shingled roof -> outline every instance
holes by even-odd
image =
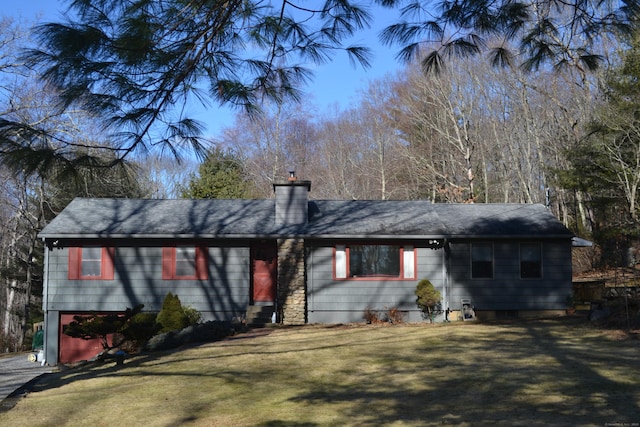
[[[528,204],[435,204],[425,201],[338,201],[316,200],[309,201],[309,220],[307,224],[293,227],[275,225],[275,200],[222,200],[218,199],[196,200],[121,199],[93,199],[79,198],[72,201],[39,235],[43,238],[167,238],[171,237],[196,238],[258,238],[295,236],[309,238],[476,238],[533,238],[537,237],[556,238],[570,238],[574,235],[560,223],[544,206]]]

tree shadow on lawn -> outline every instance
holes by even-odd
[[[461,349],[443,343],[437,344],[437,354],[451,354],[449,359],[429,360],[434,347],[424,347],[420,355],[397,358],[378,379],[372,375],[366,384],[333,385],[301,394],[293,400],[313,405],[325,405],[329,409],[335,407],[347,419],[357,420],[358,425],[382,425],[400,422],[409,424],[436,423],[471,425],[483,424],[532,425],[604,425],[608,423],[640,423],[640,384],[624,380],[624,372],[638,372],[639,363],[636,357],[638,348],[637,341],[607,345],[607,341],[597,336],[580,337],[581,328],[577,328],[571,342],[565,342],[565,335],[556,336],[554,323],[517,322],[512,325],[499,325],[500,335],[481,333]],[[424,372],[416,378],[419,384],[410,384],[394,381],[394,377],[404,375],[403,367],[420,367]],[[614,365],[618,374],[613,380],[602,374],[600,368],[607,369],[609,365]],[[472,357],[459,357],[464,352]]]
[[[124,367],[131,367],[135,365],[139,365],[147,361],[155,359],[161,355],[166,355],[170,351],[164,351],[157,354],[151,353],[133,356],[131,361],[127,361],[125,365],[117,365],[115,361],[110,359],[99,361],[80,362],[80,363],[68,366],[64,365],[59,365],[57,371],[45,374],[37,378],[30,384],[26,384],[22,389],[24,393],[37,392],[60,387],[79,381],[96,378],[118,376]]]
[[[324,350],[350,344],[366,352],[364,359],[358,359],[362,366],[349,367],[338,377],[346,380],[341,384],[315,383],[301,384],[291,402],[335,412],[340,419],[353,421],[353,425],[381,425],[402,422],[409,424],[443,423],[463,425],[492,424],[561,425],[603,425],[607,423],[636,423],[640,421],[640,387],[636,376],[624,382],[624,372],[638,372],[638,341],[611,341],[586,326],[567,325],[561,322],[521,321],[509,323],[504,322],[487,325],[463,325],[463,330],[474,332],[461,344],[459,337],[447,339],[447,333],[456,334],[455,327],[444,326],[438,336],[430,336],[413,352],[376,352],[376,342],[369,339],[338,344],[313,338],[303,348],[295,348],[301,341],[291,340],[291,350],[260,348],[250,339],[243,339],[242,335],[212,344],[246,348],[247,353],[277,356],[281,353]],[[92,378],[147,375],[147,371],[127,372],[114,364],[110,366],[82,367],[45,376],[32,386],[32,391],[38,391]],[[262,373],[262,378],[250,377],[256,373],[236,370],[220,370],[215,375],[237,381],[270,381],[281,367],[274,366],[272,370]],[[138,355],[125,362],[125,367],[138,368],[161,357],[203,345],[195,344],[172,350]],[[301,418],[300,422],[266,418],[259,426],[314,425],[312,420]],[[383,339],[392,346],[402,346],[402,341],[390,327]],[[191,360],[192,356],[170,360],[167,364]],[[198,372],[181,372],[175,375],[199,376]],[[230,353],[213,356],[219,360],[234,355]]]
[[[60,364],[57,371],[42,375],[22,387],[13,393],[18,398],[27,393],[41,391],[53,388],[58,388],[79,381],[103,377],[128,376],[132,375],[122,371],[123,368],[138,368],[142,365],[172,354],[179,353],[189,349],[220,342],[243,342],[259,336],[269,335],[272,331],[268,329],[251,330],[211,342],[194,342],[181,345],[175,348],[155,351],[146,351],[126,356],[123,365],[118,365],[113,357],[102,360],[92,361],[85,361],[68,365]],[[144,375],[142,372],[138,372],[132,376]],[[181,361],[177,359],[171,362]]]
[[[192,361],[200,361],[210,359],[223,359],[236,356],[239,346],[243,355],[276,355],[286,353],[300,352],[335,348],[342,346],[328,342],[324,339],[319,339],[315,345],[309,345],[314,341],[303,338],[297,341],[291,341],[292,348],[285,351],[281,350],[273,350],[268,347],[256,347],[253,338],[266,336],[276,331],[285,331],[290,328],[279,328],[277,329],[265,329],[251,330],[213,342],[197,342],[182,345],[176,348],[135,354],[126,357],[123,365],[117,365],[114,358],[96,361],[86,361],[70,365],[58,365],[58,371],[42,375],[31,383],[24,386],[18,394],[23,395],[30,392],[36,392],[54,388],[58,388],[79,381],[90,379],[121,376],[126,377],[130,376],[157,375],[157,373],[151,373],[144,371],[139,371],[131,373],[122,368],[140,368],[144,365],[174,354],[180,354],[188,350],[211,345],[222,345],[231,350],[230,354],[219,354],[201,357],[194,356],[173,358],[169,361],[162,360],[162,364],[167,365]],[[359,343],[353,342],[348,344],[366,346],[373,344],[369,339]],[[301,342],[306,343],[306,347],[296,347]],[[234,372],[233,374],[241,375],[243,374]],[[187,375],[182,372],[178,375]]]
[[[566,421],[574,420],[587,423],[637,425],[640,421],[640,384],[636,381],[640,366],[638,355],[638,340],[615,341],[606,339],[602,334],[598,336],[587,334],[570,341],[555,339],[551,330],[537,324],[527,324],[527,330],[535,344],[548,355],[554,358],[560,366],[558,374],[559,392],[571,402],[571,407],[564,412],[569,416]],[[563,381],[562,373],[566,373],[567,378]],[[636,375],[629,380],[629,374]]]

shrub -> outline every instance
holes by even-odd
[[[184,307],[183,305],[183,310],[188,319],[189,323],[189,325],[194,325],[200,323],[202,320],[202,315],[199,311],[194,308],[190,307]]]
[[[640,325],[640,296],[619,296],[612,298],[598,305],[598,307],[590,311],[589,316],[590,320],[597,323],[601,326],[608,328],[625,329],[637,329]]]
[[[19,341],[18,337],[13,336],[10,334],[6,334],[2,331],[0,331],[0,352],[16,352],[20,351]]]
[[[364,312],[363,316],[367,324],[374,324],[389,323],[396,324],[403,323],[404,319],[404,313],[395,307],[389,308],[385,307],[384,310],[375,310],[371,307],[367,307]]]
[[[171,331],[153,336],[146,344],[145,350],[150,351],[158,351],[176,348],[189,343],[212,342],[224,339],[228,336],[232,336],[235,332],[230,322],[218,321],[208,321],[208,322],[192,325],[180,331]]]
[[[124,332],[129,328],[131,320],[140,313],[144,305],[140,304],[132,308],[127,308],[124,313],[113,313],[104,315],[95,313],[83,316],[74,316],[74,320],[65,327],[63,333],[74,338],[79,338],[87,340],[95,339],[99,339],[104,350],[107,351],[113,348],[119,347],[127,338]],[[110,344],[109,335],[118,335],[120,339],[114,339]]]
[[[158,313],[156,321],[161,325],[160,332],[164,332],[180,330],[192,324],[197,323],[200,317],[200,313],[196,316],[193,312],[198,313],[193,309],[184,309],[178,296],[169,292],[164,299],[161,311]]]
[[[364,312],[364,316],[363,316],[367,324],[376,324],[381,322],[378,311],[375,310],[369,307],[367,307]]]
[[[142,312],[133,316],[130,320],[126,328],[122,330],[122,334],[125,339],[131,343],[133,348],[136,349],[143,345],[153,336],[158,333],[161,327],[156,321],[157,313],[147,312]]]
[[[430,321],[432,324],[435,309],[441,301],[441,294],[433,285],[428,279],[423,279],[418,282],[415,292],[417,305]]]
[[[394,307],[387,309],[387,318],[390,323],[395,324],[400,324],[404,322],[404,315],[402,311],[395,307]]]

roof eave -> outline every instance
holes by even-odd
[[[451,240],[458,239],[490,239],[494,240],[533,239],[571,239],[573,236],[573,234],[546,234],[543,233],[539,234],[523,234],[519,235],[515,234],[507,235],[454,235],[446,237]]]
[[[135,234],[119,234],[99,233],[83,234],[78,233],[74,234],[38,234],[44,241],[58,239],[68,240],[91,239],[162,239],[167,240],[176,239],[277,239],[292,238],[326,240],[332,239],[339,240],[355,239],[360,240],[365,239],[404,240],[421,239],[419,240],[436,239],[461,240],[468,239],[498,239],[502,240],[509,239],[571,239],[574,235],[567,234],[505,235],[484,235],[480,234],[470,235],[420,234],[377,234],[373,233],[347,234],[322,234],[290,233],[286,234],[278,233],[247,233],[213,234],[209,233],[199,234],[194,233],[184,234],[170,234],[166,233],[154,234],[145,233]]]
[[[66,234],[44,235],[38,235],[42,240],[61,240],[98,239],[161,239],[165,240],[174,239],[257,239],[272,238],[275,236],[268,234],[169,234],[165,233],[155,234],[121,234],[94,233],[90,234]]]

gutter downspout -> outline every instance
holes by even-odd
[[[48,299],[49,263],[49,255],[50,249],[45,239],[43,239],[44,243],[44,253],[43,286],[43,305],[44,319],[45,323],[44,325],[43,348],[43,358],[41,363],[43,367],[47,362],[48,340],[48,322]]]
[[[450,304],[450,252],[449,241],[445,237],[443,247],[443,261],[443,294],[444,292],[443,300],[444,306],[443,308],[445,311],[450,309],[451,305]]]

